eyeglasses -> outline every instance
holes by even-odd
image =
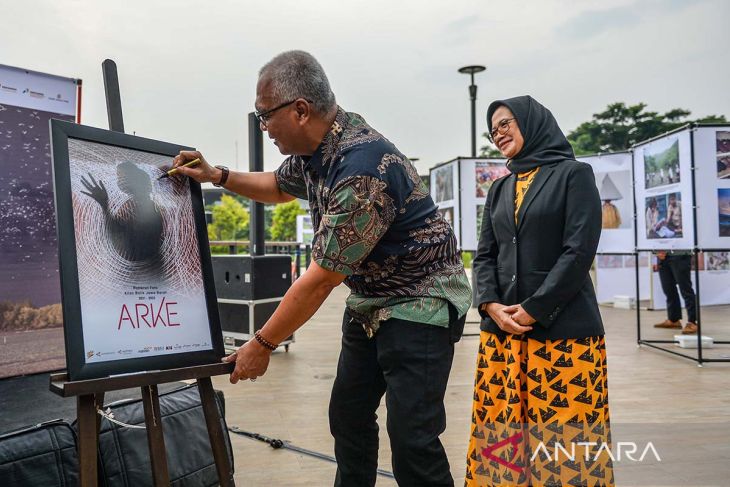
[[[258,111],[254,113],[258,121],[265,127],[272,113],[273,113],[280,109],[295,103],[298,100],[296,99],[283,103],[271,109],[262,112],[258,112]]]
[[[296,98],[296,99],[283,103],[271,109],[260,112],[253,112],[258,121],[266,128],[267,124],[273,113],[296,102],[301,98]],[[305,99],[306,102],[312,103],[312,101]]]
[[[510,122],[517,119],[513,118],[503,119],[499,122],[495,128],[488,134],[489,141],[493,143],[498,132],[501,135],[505,135],[509,130]]]

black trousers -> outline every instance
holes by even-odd
[[[687,320],[696,324],[696,300],[691,281],[691,262],[692,256],[688,255],[668,255],[665,259],[659,261],[658,270],[663,291],[666,297],[668,320],[675,321],[681,320],[682,316],[680,298],[676,287],[678,287],[684,301],[688,316]]]
[[[335,441],[335,454],[338,464],[335,486],[354,487],[375,485],[378,454],[378,430],[376,410],[385,393],[387,412],[387,428],[391,443],[393,472],[399,486],[454,486],[445,451],[439,439],[446,426],[444,397],[454,352],[453,342],[448,328],[396,319],[384,321],[373,338],[369,339],[361,325],[344,313],[342,347],[329,408],[330,429]]]

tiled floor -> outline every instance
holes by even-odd
[[[601,307],[607,332],[611,416],[614,427],[614,441],[637,441],[640,453],[651,440],[661,456],[661,462],[648,455],[643,462],[619,461],[615,468],[617,485],[635,486],[658,485],[730,485],[730,363],[708,364],[701,368],[692,361],[636,345],[635,311]],[[215,378],[215,387],[225,390],[228,425],[288,441],[298,446],[332,455],[332,440],[328,429],[327,412],[329,396],[340,346],[341,313],[347,289],[341,285],[332,295],[311,321],[300,330],[288,353],[278,352],[273,355],[268,373],[256,382],[242,382],[234,386],[224,377]],[[334,464],[285,450],[274,450],[264,443],[233,435],[237,486],[324,486],[332,484],[335,470]],[[469,427],[473,377],[478,340],[477,336],[466,336],[458,343],[446,398],[448,425],[442,439],[448,454],[456,485],[462,484]],[[703,308],[703,334],[712,336],[717,340],[730,340],[730,306]],[[673,331],[652,329],[651,324],[664,318],[661,312],[642,312],[642,334],[643,338],[672,339]],[[390,470],[390,451],[385,428],[381,427],[380,468]],[[730,344],[707,351],[707,356],[730,358]],[[396,485],[391,479],[379,478],[378,486]],[[478,333],[477,324],[469,323],[467,333]],[[379,423],[384,426],[385,408],[381,406]],[[672,350],[691,352],[669,345]],[[469,319],[477,320],[473,309]]]

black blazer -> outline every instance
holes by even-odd
[[[598,245],[602,223],[601,204],[591,166],[570,159],[559,163],[542,166],[536,175],[521,205],[515,226],[515,175],[511,174],[494,182],[487,196],[477,253],[473,263],[482,329],[502,336],[504,333],[481,307],[483,303],[496,302],[508,305],[521,303],[524,309],[538,321],[525,336],[542,341],[604,335],[604,330],[589,271]]]

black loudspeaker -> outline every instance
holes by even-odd
[[[221,326],[224,333],[229,332],[247,334],[251,334],[262,328],[267,321],[273,314],[279,304],[279,301],[274,302],[257,304],[253,307],[253,328],[250,327],[251,316],[249,306],[245,304],[223,303],[218,304]]]
[[[213,255],[212,264],[217,295],[218,299],[257,300],[282,297],[290,287],[292,279],[291,268],[292,258],[287,255]]]

